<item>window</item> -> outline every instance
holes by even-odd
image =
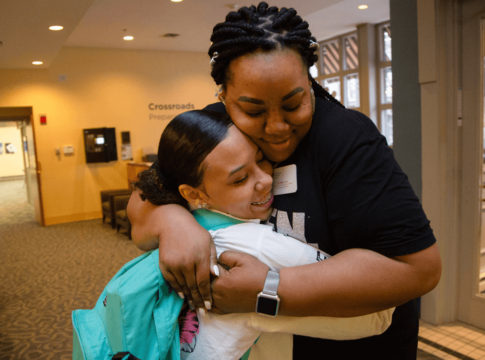
[[[386,138],[389,145],[393,146],[393,127],[392,96],[392,68],[391,63],[392,59],[391,44],[392,43],[390,22],[386,22],[377,26],[378,46],[377,76],[378,78],[378,118],[379,124],[378,126],[381,132]]]
[[[358,53],[358,42],[357,33],[353,32],[336,38],[320,42],[319,66],[318,71],[320,75],[315,78],[328,92],[348,108],[360,110],[359,66]]]

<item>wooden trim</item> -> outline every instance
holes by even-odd
[[[30,118],[32,128],[34,143],[35,160],[36,166],[37,178],[39,197],[40,212],[41,222],[41,226],[45,226],[45,220],[43,204],[42,188],[41,175],[41,165],[38,159],[37,145],[36,136],[35,125],[33,120],[33,116],[31,113]]]
[[[49,226],[52,225],[72,222],[90,220],[97,219],[101,219],[102,217],[102,211],[97,211],[93,212],[85,213],[72,214],[68,215],[60,216],[47,217],[45,220],[45,225]]]
[[[30,119],[30,117],[33,113],[32,111],[32,107],[0,107],[0,119],[10,120],[14,120],[13,117],[20,117],[19,121],[20,120]]]

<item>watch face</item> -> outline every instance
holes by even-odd
[[[268,298],[261,296],[258,297],[257,306],[257,312],[263,314],[269,315],[272,316],[276,316],[278,307],[278,302],[276,299],[272,298]]]

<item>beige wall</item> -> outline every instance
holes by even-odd
[[[19,130],[15,124],[7,127],[0,127],[0,142],[2,145],[3,152],[0,156],[0,178],[3,177],[19,176],[24,175],[24,167],[22,145],[20,129]],[[7,154],[5,146],[8,142],[14,145],[17,151],[14,153]]]
[[[121,131],[130,131],[134,160],[141,161],[142,149],[147,148],[156,152],[160,136],[169,119],[184,110],[149,110],[149,104],[193,104],[195,109],[199,109],[216,100],[215,95],[217,87],[210,76],[209,57],[204,53],[72,48],[63,48],[49,69],[17,70],[0,70],[0,106],[32,106],[38,159],[41,165],[41,187],[46,225],[101,217],[99,190],[127,187],[126,161],[121,161]],[[86,165],[85,159],[82,128],[115,127],[119,161],[115,162]],[[74,146],[74,156],[56,156],[55,147]],[[41,114],[47,115],[47,125],[40,125],[39,118]],[[66,81],[59,81],[59,75],[65,75]],[[160,116],[158,120],[150,119],[150,115]]]

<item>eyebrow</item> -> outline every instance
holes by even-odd
[[[239,167],[230,172],[229,177],[236,173],[245,167],[247,165],[243,165]]]
[[[264,103],[264,101],[257,99],[245,96],[242,96],[238,98],[239,103],[240,102],[247,102],[259,105],[263,105]],[[290,98],[296,94],[297,93],[302,92],[305,90],[301,87],[297,87],[299,88],[296,88],[286,95],[282,97],[282,101],[284,101]]]
[[[264,104],[264,101],[258,99],[252,98],[246,96],[242,96],[238,98],[239,103],[240,102],[247,102],[255,104],[260,105]]]
[[[297,87],[299,88],[296,88],[288,94],[283,97],[282,100],[284,101],[290,98],[296,94],[297,93],[302,92],[305,90],[301,87]]]

